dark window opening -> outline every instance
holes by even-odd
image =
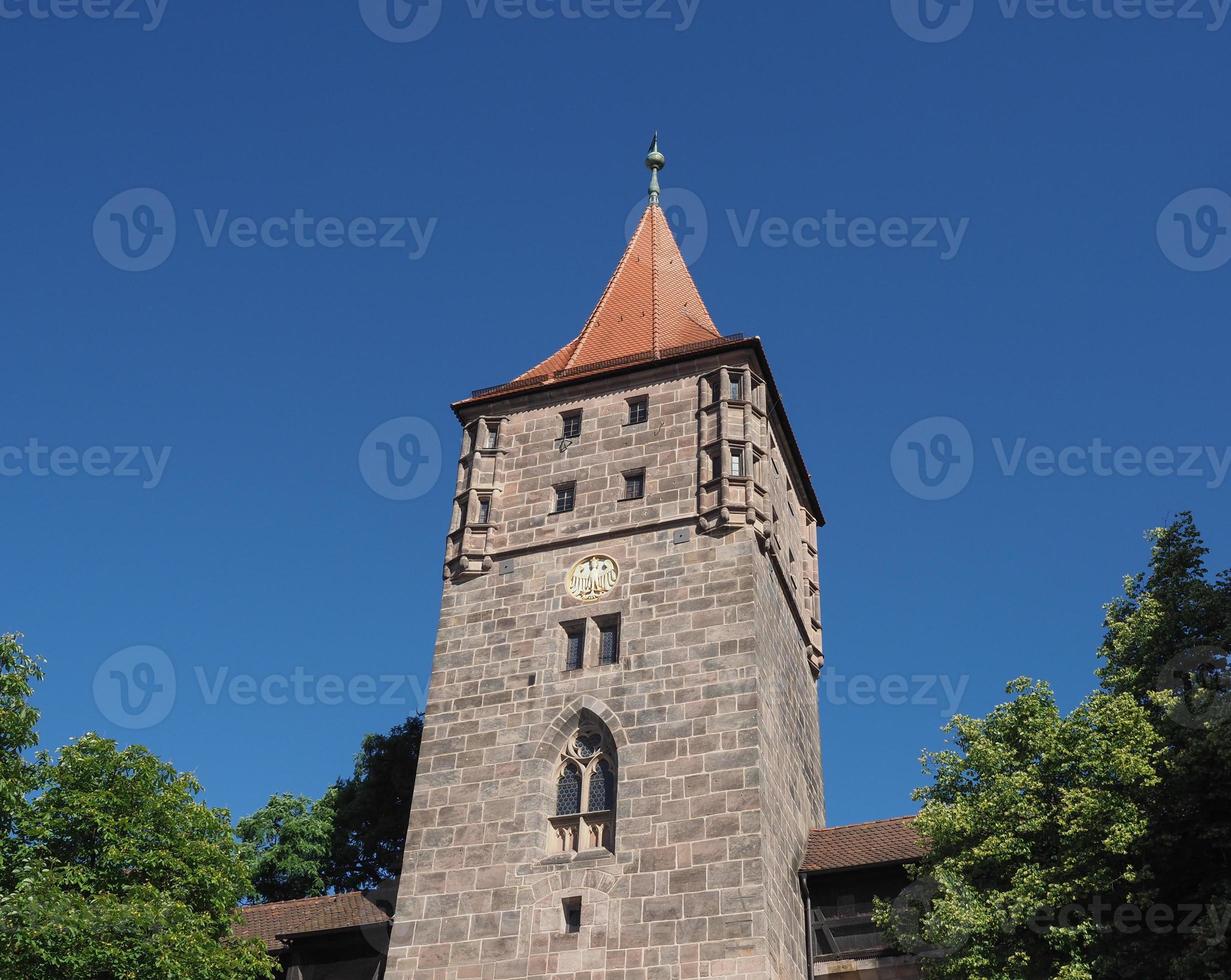
[[[639,471],[637,472],[625,475],[625,490],[623,499],[628,500],[636,500],[644,498],[645,494],[645,471]]]
[[[600,665],[609,665],[617,663],[619,659],[619,621],[613,620],[600,624]]]
[[[479,506],[478,523],[484,525],[489,524],[491,516],[491,498],[485,497],[480,499]]]
[[[584,624],[570,624],[566,629],[567,644],[565,669],[569,671],[581,670],[584,665],[584,639],[585,635]]]
[[[575,484],[567,484],[556,488],[555,513],[564,513],[574,511],[576,500],[576,495]]]
[[[742,374],[730,374],[729,379],[730,399],[736,401],[742,401],[744,397],[744,387]]]
[[[639,398],[629,401],[629,417],[628,424],[632,425],[646,422],[648,419],[648,398]]]
[[[557,794],[557,816],[569,816],[580,812],[582,779],[580,770],[574,765],[570,763],[562,771],[558,779]]]
[[[563,416],[562,433],[561,438],[567,440],[575,440],[580,438],[582,422],[582,412],[573,412]]]
[[[580,898],[570,898],[563,901],[564,930],[566,934],[576,934],[580,932],[582,923],[582,902]]]

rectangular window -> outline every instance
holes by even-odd
[[[643,423],[648,420],[648,398],[642,398],[632,399],[629,403],[629,417],[628,424],[633,425]]]
[[[610,665],[619,662],[619,620],[610,620],[600,624],[600,665]]]
[[[566,647],[566,657],[565,670],[570,671],[582,670],[584,664],[585,628],[584,622],[565,624],[566,636],[567,640]]]
[[[731,460],[730,475],[734,477],[740,477],[744,476],[744,462],[742,450],[733,450],[731,454]]]
[[[575,484],[569,484],[558,486],[555,489],[556,496],[554,513],[565,513],[573,511],[575,507],[576,497]]]
[[[491,517],[491,497],[481,497],[479,501],[479,506],[478,523],[484,525],[489,524]]]
[[[580,933],[582,922],[582,901],[580,897],[563,899],[563,910],[564,930],[566,934],[576,934]]]
[[[568,440],[577,440],[581,437],[582,416],[582,412],[573,412],[564,415],[562,418],[562,433],[561,438]]]
[[[499,432],[498,428],[489,426],[485,432],[485,444],[484,448],[489,449],[497,449]]]
[[[744,397],[743,374],[729,373],[729,379],[730,399],[736,401],[742,401]]]
[[[645,471],[638,471],[625,475],[625,487],[624,500],[636,500],[643,499],[645,495]]]

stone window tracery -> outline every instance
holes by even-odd
[[[597,718],[585,714],[576,732],[567,741],[556,768],[556,795],[555,816],[550,819],[551,828],[550,853],[568,854],[603,848],[614,853],[614,839],[617,784],[617,764],[615,747],[608,731]]]

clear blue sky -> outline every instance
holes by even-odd
[[[348,768],[363,732],[387,729],[417,707],[405,687],[370,694],[362,676],[428,675],[451,485],[447,477],[411,502],[373,493],[358,464],[365,437],[387,419],[424,418],[440,432],[447,458],[457,445],[449,403],[473,387],[501,383],[575,336],[623,249],[626,216],[645,191],[645,146],[662,129],[666,186],[696,194],[709,224],[702,249],[695,202],[684,208],[695,277],[722,331],[763,336],[830,525],[821,533],[828,669],[849,679],[835,683],[821,705],[830,822],[893,816],[910,810],[922,747],[939,745],[946,697],[916,675],[948,678],[963,711],[982,713],[999,699],[1005,682],[1021,673],[1052,679],[1067,705],[1091,687],[1102,605],[1145,559],[1141,531],[1191,507],[1222,565],[1231,564],[1231,481],[1204,455],[1195,476],[1165,475],[1167,454],[1195,445],[1223,460],[1231,446],[1227,402],[1231,133],[1226,124],[1230,26],[1206,3],[1203,19],[1038,16],[1042,10],[981,2],[965,30],[964,9],[927,11],[947,43],[890,0],[730,3],[626,0],[624,17],[598,18],[603,7],[537,0],[544,17],[506,16],[520,7],[446,0],[438,24],[418,41],[381,37],[424,32],[379,3],[169,3],[134,6],[142,19],[40,17],[44,0],[6,0],[0,20],[0,78],[5,90],[2,221],[0,223],[0,629],[21,629],[49,669],[38,697],[45,747],[90,730],[146,744],[181,768],[196,770],[212,802],[243,815],[276,791],[317,792]],[[381,249],[364,223],[343,230],[341,245],[274,247],[259,241],[267,218],[415,219]],[[360,686],[336,705],[210,694],[218,679],[250,674],[274,699],[279,677],[337,675]],[[116,669],[137,686],[127,693],[134,706],[166,666],[126,651],[136,645],[164,651],[177,681],[174,704],[158,724],[132,731],[117,722]],[[957,248],[892,247],[928,227],[965,228]],[[867,247],[838,246],[813,221],[859,221]],[[1133,449],[1156,471],[1134,476]],[[1051,452],[1071,475],[1046,475]],[[116,267],[166,258],[147,272]]]

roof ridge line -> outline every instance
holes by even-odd
[[[848,824],[842,824],[811,829],[814,833],[870,826],[888,823],[899,823],[905,821],[915,820],[919,813],[889,818],[885,818]]]

